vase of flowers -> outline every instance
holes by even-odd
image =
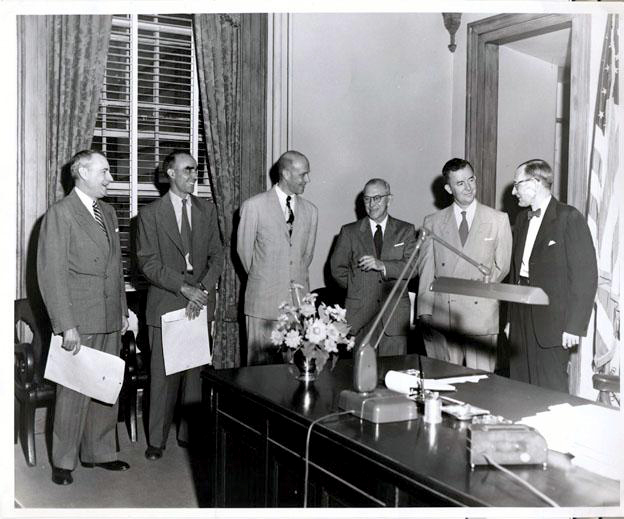
[[[278,318],[278,323],[272,332],[271,339],[273,344],[280,348],[288,361],[298,368],[297,375],[298,380],[310,381],[315,379],[321,372],[329,359],[332,369],[337,359],[340,344],[350,351],[354,345],[354,339],[349,333],[350,328],[346,321],[346,311],[338,305],[330,306],[322,303],[317,307],[315,303],[317,294],[309,293],[300,298],[299,291],[302,287],[298,285],[293,285],[293,304],[284,302],[279,306],[280,314]]]

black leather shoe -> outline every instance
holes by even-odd
[[[158,447],[148,446],[148,447],[145,452],[145,457],[150,460],[156,460],[161,458],[162,457],[163,449]]]
[[[74,482],[71,474],[71,470],[52,467],[52,480],[55,484],[62,485],[68,485]]]
[[[182,440],[177,440],[178,445],[182,448],[187,449],[189,448],[189,442]]]
[[[111,471],[124,471],[130,468],[129,464],[125,462],[120,460],[105,462],[99,463],[81,462],[81,465],[86,468],[90,468],[99,467]]]

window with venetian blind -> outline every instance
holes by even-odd
[[[114,182],[109,185],[106,201],[115,207],[119,221],[125,276],[128,284],[132,283],[136,273],[131,261],[134,248],[132,226],[139,208],[157,198],[169,186],[159,168],[167,154],[175,149],[187,149],[198,161],[198,178],[196,194],[203,197],[211,197],[208,176],[208,167],[200,124],[199,94],[197,85],[191,15],[114,15],[102,93],[92,147],[102,151],[109,161]]]

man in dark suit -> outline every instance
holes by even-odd
[[[38,244],[37,269],[40,288],[55,334],[63,334],[62,348],[76,355],[83,345],[117,356],[120,351],[120,334],[125,333],[128,325],[125,292],[117,218],[113,208],[100,200],[107,193],[107,185],[112,181],[108,161],[100,152],[86,150],[78,153],[72,158],[70,167],[75,186],[69,195],[49,208],[43,220]],[[117,403],[111,406],[97,401],[58,384],[56,393],[52,453],[52,481],[65,486],[74,482],[71,473],[75,468],[79,457],[83,466],[91,468],[95,466],[114,471],[129,469],[129,465],[117,459],[116,446]]]
[[[367,182],[363,191],[363,199],[367,216],[342,227],[330,260],[332,276],[341,287],[347,289],[346,304],[346,317],[358,346],[363,339],[410,256],[416,244],[415,228],[412,224],[393,218],[387,214],[391,199],[390,185],[384,179],[374,178]],[[385,327],[378,348],[378,355],[406,355],[410,313],[410,304],[407,290],[405,290],[393,316],[388,318],[390,307],[382,319],[370,342],[374,345]]]
[[[197,317],[202,307],[207,306],[208,321],[212,320],[215,307],[215,288],[223,266],[223,249],[217,223],[215,203],[192,195],[197,177],[197,162],[187,151],[174,151],[165,158],[162,168],[170,180],[170,189],[163,197],[142,208],[139,213],[137,231],[137,255],[139,267],[149,282],[146,313],[151,353],[150,382],[149,441],[145,456],[151,460],[159,459],[166,444],[180,387],[182,410],[178,438],[179,443],[184,446],[189,442],[188,422],[194,406],[201,401],[200,367],[165,376],[162,345],[161,316],[170,311],[186,308],[186,314],[191,319]]]
[[[513,304],[510,309],[510,378],[567,393],[569,350],[579,345],[579,337],[586,333],[597,286],[597,268],[595,250],[586,220],[578,210],[555,199],[551,194],[554,173],[544,160],[535,159],[521,164],[515,171],[513,193],[518,199],[519,205],[528,209],[519,213],[514,230],[511,272],[511,283],[541,287],[549,297],[549,306]]]

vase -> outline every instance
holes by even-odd
[[[300,413],[305,416],[310,415],[314,409],[319,395],[318,391],[315,387],[315,384],[311,381],[300,381],[298,386],[292,394],[291,405],[293,410]]]
[[[297,370],[296,378],[298,380],[307,382],[314,381],[318,375],[316,364],[316,359],[306,357],[301,350],[297,350],[293,356],[293,363]]]

